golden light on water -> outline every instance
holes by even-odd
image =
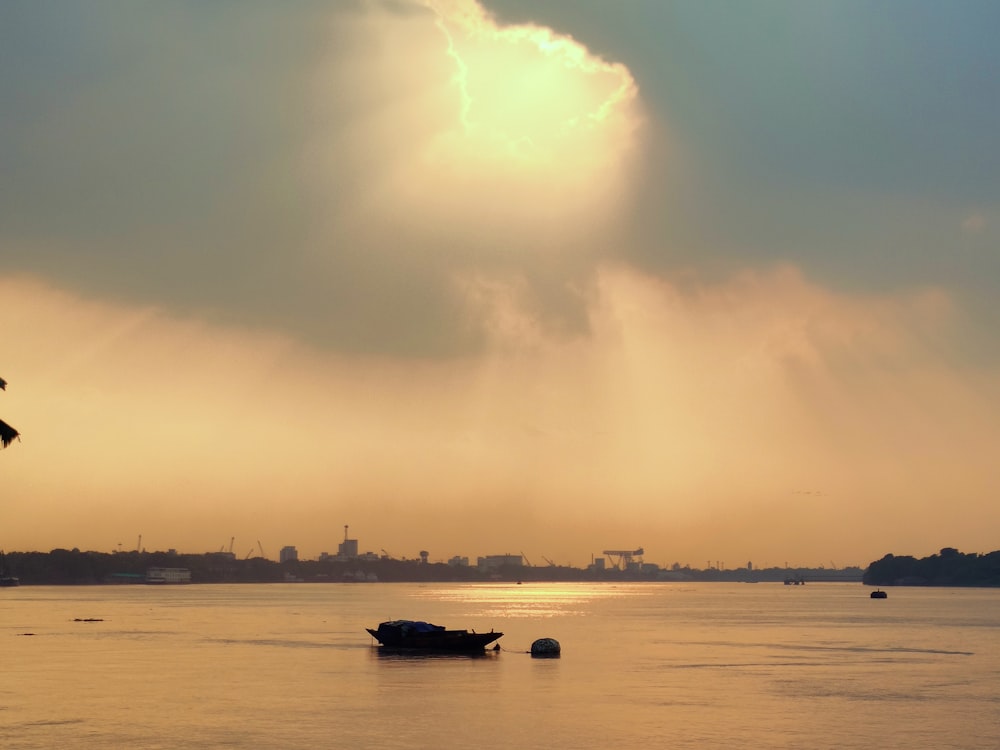
[[[587,609],[586,605],[597,600],[641,596],[650,594],[647,586],[625,585],[610,587],[601,587],[583,583],[548,583],[532,582],[523,584],[513,583],[505,584],[463,585],[450,588],[439,586],[422,591],[419,596],[437,602],[447,602],[459,605],[464,609],[477,608],[481,610],[476,616],[483,618],[548,618],[581,614]]]

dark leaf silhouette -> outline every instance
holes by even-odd
[[[0,421],[0,448],[6,448],[14,439],[19,438],[19,434],[17,430],[1,420]],[[5,390],[6,386],[6,381],[2,378],[0,378],[0,390]]]
[[[15,439],[19,438],[19,432],[5,422],[0,419],[0,444],[5,448]]]

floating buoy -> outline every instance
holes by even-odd
[[[552,638],[540,638],[532,643],[530,652],[533,657],[558,657],[561,652],[561,648],[559,642]]]

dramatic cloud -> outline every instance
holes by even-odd
[[[232,13],[187,13],[169,7],[124,13],[98,2],[93,16],[80,17],[75,42],[58,50],[57,62],[43,61],[14,37],[20,21],[41,36],[72,32],[43,25],[42,17],[13,12],[7,35],[40,93],[31,96],[10,68],[0,84],[24,108],[0,136],[9,174],[1,210],[0,254],[14,269],[43,274],[125,301],[151,300],[167,308],[229,322],[274,327],[333,348],[423,356],[453,353],[480,345],[478,320],[462,296],[471,278],[526,285],[543,324],[579,329],[584,318],[573,284],[586,282],[595,256],[608,251],[608,226],[628,197],[627,170],[640,120],[634,83],[625,67],[594,58],[580,45],[547,29],[527,26],[499,27],[475,2],[337,4],[320,17],[314,7],[288,14],[265,4],[237,10],[239,28],[231,28]]]
[[[626,175],[639,122],[635,85],[625,68],[593,58],[578,44],[539,27],[499,27],[473,2],[453,2],[415,6],[400,14],[396,6],[337,20],[338,34],[350,37],[350,45],[333,44],[314,89],[326,126],[316,138],[313,168],[318,199],[328,201],[310,259],[335,294],[349,297],[353,318],[366,307],[357,292],[375,294],[374,309],[359,321],[366,341],[391,336],[412,337],[430,349],[448,344],[435,337],[472,335],[479,329],[481,294],[472,295],[476,304],[470,311],[465,296],[471,287],[513,285],[534,298],[540,324],[580,328],[583,306],[574,288],[586,282],[596,258],[610,251],[609,226],[629,196]],[[342,91],[357,91],[345,102]]]

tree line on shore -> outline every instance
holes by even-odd
[[[972,586],[985,587],[1000,586],[1000,550],[984,554],[959,552],[956,548],[945,547],[937,554],[922,558],[889,554],[869,565],[863,577],[864,584],[880,586],[906,585],[915,586]]]

